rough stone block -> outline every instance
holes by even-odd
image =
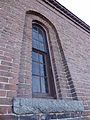
[[[81,101],[71,100],[67,101],[66,99],[66,101],[62,100],[50,99],[43,99],[37,98],[39,99],[33,98],[34,99],[22,98],[14,98],[13,103],[13,109],[14,113],[19,114],[28,114],[43,113],[47,113],[45,114],[50,113],[54,113],[67,112],[71,112],[76,111],[80,112],[84,111],[84,109],[83,105]]]

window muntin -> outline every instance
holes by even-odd
[[[45,52],[46,51],[45,38],[44,31],[41,31],[43,30],[39,27],[33,26],[32,35],[32,40],[33,38],[32,44],[33,48],[36,48],[37,49]]]
[[[33,92],[42,93],[48,93],[48,85],[47,81],[48,77],[46,74],[46,70],[45,66],[46,68],[45,62],[45,58],[44,60],[45,55],[39,52],[40,51],[37,52],[33,50],[32,55],[32,76],[33,82],[32,80],[33,84],[33,89],[32,90]],[[40,83],[40,85],[36,84],[34,84],[36,80],[37,79],[38,83]],[[40,90],[39,90],[34,87],[38,87],[36,88],[40,87]],[[38,78],[35,79],[35,77],[39,77]]]
[[[48,47],[46,39],[46,36],[44,31],[43,28],[42,28],[38,25],[37,24],[33,24],[32,29],[32,93],[35,94],[37,93],[38,95],[40,94],[42,96],[47,95],[49,96],[53,96],[53,93],[55,93],[55,90],[54,92],[52,91],[54,86],[52,86],[53,84],[51,79],[52,79],[51,67],[50,62],[49,56]]]

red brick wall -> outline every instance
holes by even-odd
[[[49,29],[50,39],[51,41],[48,42],[48,44],[52,43],[49,47],[50,51],[51,60],[53,67],[54,79],[57,80],[56,85],[57,98],[68,99],[77,99],[82,100],[85,108],[86,113],[82,113],[86,116],[90,116],[90,112],[89,114],[90,108],[90,81],[89,83],[90,75],[90,61],[89,63],[90,57],[90,35],[84,30],[70,20],[59,12],[54,9],[44,2],[40,0],[6,0],[1,0],[0,3],[0,115],[13,115],[12,106],[12,101],[13,97],[17,96],[28,97],[32,97],[31,86],[31,78],[32,72],[31,60],[32,38],[32,20],[37,20],[42,22],[46,27],[47,32]],[[35,11],[41,14],[40,18],[30,13],[26,16],[26,12],[31,10]],[[26,62],[24,58],[22,57],[27,57],[30,62]],[[28,77],[28,79],[24,78],[24,72]],[[1,117],[0,119],[4,119],[6,118]],[[64,79],[61,82],[60,79]],[[19,79],[22,77],[24,79]],[[41,16],[45,16],[45,18],[43,17]],[[26,83],[28,84],[26,87]],[[54,35],[57,34],[58,36]]]
[[[17,95],[17,86],[18,80],[19,64],[20,54],[21,44],[23,24],[23,19],[25,18],[21,19],[19,18],[21,13],[18,11],[11,5],[9,4],[14,4],[9,1],[0,1],[0,34],[0,114],[11,114],[12,112],[12,98]]]

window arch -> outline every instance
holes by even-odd
[[[54,97],[55,95],[55,88],[53,78],[51,66],[49,53],[47,41],[46,33],[44,29],[39,25],[35,23],[33,23],[32,26],[32,89],[33,97]]]

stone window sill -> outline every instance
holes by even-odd
[[[38,99],[34,98],[30,99],[32,98],[19,98],[17,97],[13,99],[13,112],[16,114],[22,115],[23,114],[32,114],[45,113],[43,114],[53,113],[68,112],[83,112],[84,110],[84,109],[83,105],[81,101],[73,100],[62,100],[56,99],[58,100],[54,99],[44,99],[36,98]]]

